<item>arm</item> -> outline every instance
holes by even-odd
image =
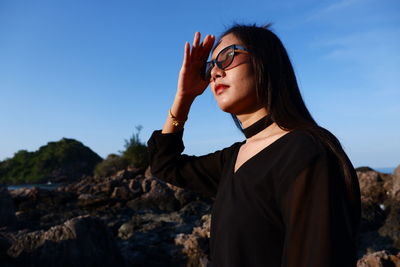
[[[214,36],[210,35],[206,36],[203,42],[200,43],[200,33],[196,32],[194,36],[193,44],[191,49],[189,43],[185,44],[183,61],[179,76],[176,94],[172,105],[164,125],[162,132],[154,132],[148,143],[150,155],[150,163],[153,174],[157,177],[175,185],[206,194],[215,196],[220,175],[223,158],[222,153],[218,152],[202,157],[192,157],[185,155],[181,155],[184,148],[182,140],[183,128],[183,122],[187,119],[190,108],[193,102],[197,96],[202,94],[208,85],[210,81],[205,81],[201,76],[202,69],[207,59],[215,40]],[[174,121],[180,121],[175,125]]]
[[[218,186],[227,153],[231,153],[229,148],[206,155],[200,157],[184,155],[181,154],[184,149],[182,140],[183,130],[176,133],[163,134],[159,131],[155,131],[149,140],[148,145],[150,156],[150,164],[152,173],[157,177],[171,184],[210,196],[215,196],[217,191]]]
[[[200,43],[200,33],[196,32],[193,43],[192,49],[190,49],[190,44],[186,42],[184,50],[184,57],[181,69],[179,75],[177,91],[172,105],[170,111],[177,120],[184,121],[187,119],[191,105],[197,96],[202,94],[210,82],[204,80],[201,76],[201,72],[210,52],[216,37],[211,35],[207,35],[202,43]],[[183,123],[175,126],[172,118],[169,113],[161,133],[172,133],[181,131],[183,127]]]
[[[344,178],[334,157],[323,153],[313,158],[310,164],[288,183],[288,190],[282,196],[281,205],[283,218],[285,225],[285,239],[282,262],[282,266],[289,267],[346,266],[355,266],[357,259],[356,240],[359,212],[349,200],[344,182]]]

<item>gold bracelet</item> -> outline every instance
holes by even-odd
[[[186,122],[187,118],[184,120],[177,120],[177,119],[172,113],[170,108],[169,112],[170,118],[171,116],[173,126],[177,127]]]

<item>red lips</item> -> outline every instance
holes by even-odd
[[[224,84],[217,84],[215,87],[215,94],[217,94],[217,95],[221,93],[226,89],[230,87],[229,86]]]

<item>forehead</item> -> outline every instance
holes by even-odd
[[[212,54],[212,58],[215,58],[222,49],[226,48],[226,47],[234,44],[238,45],[242,45],[242,43],[236,36],[231,33],[222,37],[219,43],[215,48]]]

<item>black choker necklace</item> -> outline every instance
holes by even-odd
[[[263,130],[269,126],[273,123],[273,121],[270,115],[267,115],[248,127],[242,130],[244,134],[247,139],[255,135]]]

